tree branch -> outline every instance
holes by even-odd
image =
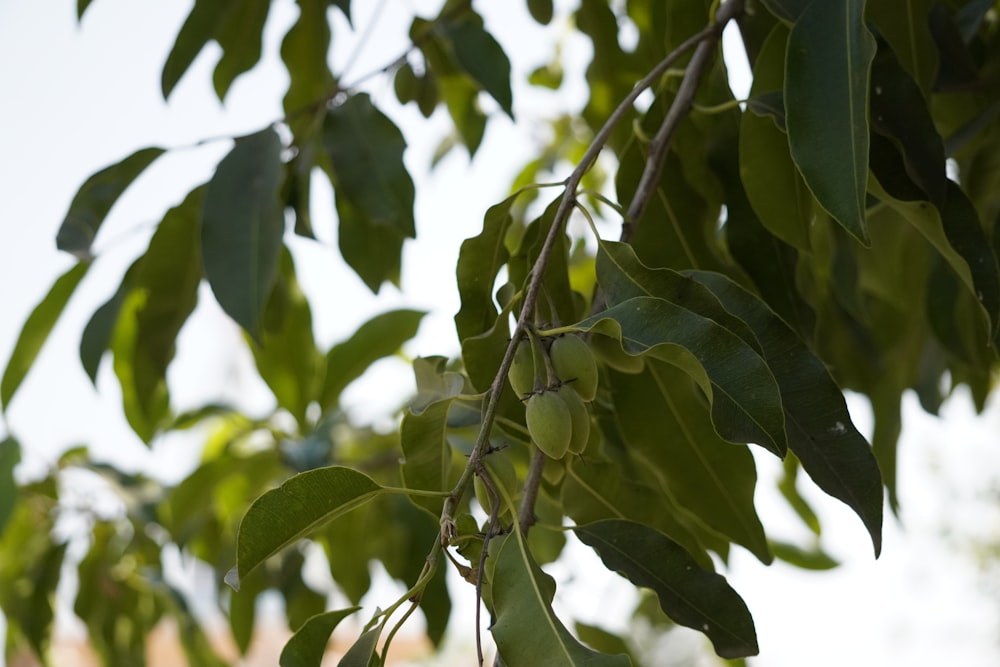
[[[622,242],[629,242],[650,200],[658,188],[663,168],[670,146],[674,132],[685,116],[690,112],[695,94],[702,77],[709,64],[717,43],[721,37],[723,29],[729,21],[743,12],[744,0],[729,0],[718,9],[713,24],[699,34],[703,35],[687,67],[680,87],[662,123],[650,145],[646,164],[635,193],[626,214],[620,238]]]

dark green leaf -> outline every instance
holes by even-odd
[[[298,283],[292,256],[286,249],[282,254],[277,280],[264,310],[259,344],[252,342],[251,347],[258,371],[277,399],[279,405],[289,411],[302,426],[306,425],[306,409],[318,396],[324,361],[315,344],[310,306]]]
[[[14,468],[20,461],[20,444],[12,436],[0,441],[0,536],[3,536],[4,529],[14,510],[18,495],[16,482],[13,473]]]
[[[899,59],[899,63],[925,94],[929,94],[936,77],[938,68],[938,52],[929,27],[929,16],[932,0],[867,0],[865,11],[866,18],[874,24],[880,36],[886,40]]]
[[[450,40],[458,63],[483,89],[493,97],[504,111],[512,118],[511,69],[510,63],[503,49],[491,34],[484,29],[481,20],[474,19],[470,17],[447,26],[445,33]]]
[[[778,388],[773,375],[759,354],[741,338],[716,322],[677,303],[654,297],[634,297],[578,323],[577,328],[605,333],[621,340],[624,350],[633,355],[654,351],[654,355],[665,359],[687,372],[712,402],[713,422],[723,432],[729,434],[743,432],[755,434],[754,441],[774,452],[783,452],[785,447],[784,420]]]
[[[814,0],[762,0],[764,6],[780,19],[790,22],[795,22],[805,9]]]
[[[385,490],[366,475],[352,469],[334,466],[310,471],[293,476],[276,489],[267,492],[253,503],[241,522],[237,539],[237,564],[226,576],[226,582],[236,590],[245,576],[269,557],[326,523],[373,499]]]
[[[853,425],[841,392],[822,363],[781,319],[762,302],[721,274],[691,271],[688,275],[710,288],[729,311],[746,322],[755,333],[763,349],[764,356],[781,389],[789,447],[799,458],[805,470],[821,489],[844,502],[858,514],[871,535],[876,555],[880,553],[883,497],[881,476],[869,445]]]
[[[238,11],[239,3],[234,0],[196,0],[193,8],[183,24],[164,65],[161,77],[161,88],[164,99],[168,98],[177,83],[191,65],[196,57],[208,42],[215,37],[219,25],[234,8]]]
[[[513,220],[510,211],[517,195],[515,194],[488,209],[484,217],[482,233],[466,240],[461,245],[456,271],[461,307],[455,318],[456,329],[460,341],[479,334],[491,328],[496,320],[497,310],[493,300],[493,289],[495,280],[500,268],[506,264],[509,254],[505,244],[507,232]]]
[[[82,21],[83,16],[90,4],[91,4],[92,0],[77,0],[77,11],[78,21]]]
[[[809,250],[809,230],[813,213],[811,196],[789,153],[788,140],[783,130],[771,118],[759,116],[755,113],[743,113],[741,119],[739,138],[739,155],[740,177],[754,212],[768,231],[798,249]],[[763,43],[754,67],[754,76],[751,97],[782,87],[786,43],[789,30],[779,23]]]
[[[890,139],[903,156],[907,174],[922,190],[926,199],[939,207],[943,205],[946,195],[945,155],[943,141],[938,133],[923,93],[900,65],[895,56],[889,49],[881,48],[873,60],[871,76],[871,122],[873,130]]]
[[[383,281],[398,282],[400,254],[403,239],[416,236],[413,214],[414,186],[403,161],[405,142],[398,128],[374,106],[366,94],[356,94],[328,112],[323,126],[323,144],[329,163],[340,219],[340,247],[345,260],[362,278],[371,290],[377,291]]]
[[[714,432],[708,406],[695,386],[682,371],[660,361],[649,360],[645,371],[639,374],[610,373],[612,399],[618,428],[629,453],[638,464],[655,472],[678,505],[692,514],[707,527],[744,546],[766,564],[771,561],[764,532],[753,503],[757,475],[753,458],[747,446],[727,443]]]
[[[411,310],[397,310],[381,314],[361,325],[349,339],[333,346],[327,354],[325,381],[321,395],[321,405],[325,411],[336,405],[343,390],[353,381],[362,375],[371,364],[379,359],[396,353],[403,344],[415,335],[425,313]]]
[[[309,618],[302,626],[298,628],[285,645],[278,661],[281,667],[320,667],[331,634],[341,620],[362,608],[357,606],[345,609],[326,612]]]
[[[277,270],[284,227],[283,208],[280,201],[283,172],[281,157],[282,144],[276,132],[270,128],[239,140],[219,165],[207,188],[203,212],[202,233],[202,248],[205,276],[222,309],[256,339],[260,336],[261,312],[272,288]]]
[[[286,114],[301,112],[305,108],[326,98],[333,91],[334,79],[327,62],[331,39],[331,29],[327,16],[328,0],[299,0],[298,4],[300,12],[298,19],[283,39],[281,47],[281,56],[289,75],[289,87],[282,103]]]
[[[631,663],[626,655],[610,656],[597,653],[579,643],[568,631],[552,610],[551,604],[555,591],[555,581],[538,567],[519,535],[508,535],[495,553],[491,580],[496,619],[491,628],[500,656],[507,667],[535,667],[541,665],[548,667],[584,666],[589,667],[628,667]]]
[[[0,382],[0,400],[5,410],[27,374],[77,286],[90,268],[90,262],[81,262],[76,264],[57,279],[44,298],[33,310],[23,325]]]
[[[606,461],[596,460],[588,452],[586,460],[574,460],[566,467],[566,477],[561,486],[561,499],[567,515],[580,525],[604,519],[624,519],[628,517],[654,527],[678,542],[705,568],[712,568],[712,561],[696,537],[684,524],[686,511],[673,498],[644,480],[640,470],[628,470]]]
[[[554,12],[553,0],[527,0],[527,5],[530,13],[533,19],[542,25],[546,25],[552,20]]]
[[[657,595],[662,609],[677,623],[701,631],[710,639],[717,654],[725,658],[737,658],[758,654],[758,646],[753,620],[742,598],[732,589],[721,575],[703,569],[676,543],[649,527],[631,521],[609,520],[578,527],[573,530],[582,541],[595,549],[608,569],[620,573],[635,585],[651,588]]]
[[[376,653],[377,644],[382,628],[381,624],[363,633],[349,649],[338,663],[338,667],[371,667],[372,660]]]
[[[272,0],[241,0],[237,2],[232,2],[225,16],[215,26],[214,37],[222,49],[222,55],[214,69],[213,81],[217,96],[223,100],[236,77],[252,68],[261,58],[262,34]]]
[[[868,242],[864,211],[868,163],[868,98],[870,65],[875,52],[875,42],[863,21],[864,0],[846,0],[842,2],[811,2],[799,16],[789,35],[784,93],[787,126],[791,153],[807,184],[820,204],[850,233],[862,243]]]
[[[119,162],[102,169],[88,178],[76,193],[57,234],[56,241],[58,249],[72,253],[82,260],[90,260],[92,244],[97,233],[113,205],[134,180],[157,158],[165,152],[163,148],[152,147],[139,150]]]

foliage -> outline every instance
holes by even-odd
[[[298,0],[300,16],[281,44],[289,79],[283,118],[235,141],[211,178],[164,214],[149,244],[81,333],[80,358],[92,380],[109,352],[130,427],[147,444],[179,431],[205,432],[204,459],[186,479],[172,486],[92,461],[84,449],[71,449],[45,479],[21,481],[14,473],[22,446],[13,435],[0,443],[0,604],[8,623],[7,655],[26,649],[45,657],[67,543],[53,525],[63,512],[58,481],[72,469],[95,471],[125,502],[120,518],[93,516],[75,607],[106,664],[141,664],[147,632],[163,618],[178,618],[191,664],[220,664],[179,591],[163,575],[165,551],[176,548],[212,567],[238,648],[248,650],[257,596],[278,590],[295,633],[281,657],[281,665],[318,665],[334,626],[361,607],[333,610],[302,578],[305,540],[322,547],[332,576],[354,606],[369,589],[369,562],[379,561],[408,591],[377,609],[340,665],[384,664],[396,630],[418,608],[435,646],[444,638],[452,604],[443,573],[453,566],[482,598],[501,660],[508,665],[631,665],[627,642],[591,625],[567,626],[552,610],[555,582],[541,569],[573,538],[593,548],[607,567],[655,595],[661,614],[706,634],[720,657],[741,658],[759,650],[749,609],[715,569],[738,544],[766,563],[777,557],[808,568],[835,564],[814,546],[771,543],[753,505],[757,471],[750,446],[786,461],[782,493],[812,532],[821,528],[795,485],[800,470],[857,514],[879,554],[884,492],[896,507],[895,457],[901,395],[912,388],[931,413],[957,385],[968,385],[980,408],[991,388],[1000,336],[1000,17],[992,0],[772,0],[581,1],[570,17],[553,17],[552,1],[527,1],[529,14],[539,23],[566,19],[594,48],[585,74],[590,99],[572,119],[552,119],[550,137],[455,259],[461,308],[454,318],[462,357],[415,359],[416,392],[390,434],[352,422],[340,407],[342,391],[415,335],[423,313],[406,309],[380,314],[328,351],[316,347],[311,311],[338,304],[310,303],[298,285],[288,236],[312,237],[312,176],[325,173],[335,194],[340,253],[371,291],[400,280],[402,247],[415,233],[415,182],[404,163],[405,137],[360,82],[344,81],[329,61],[332,11],[351,19],[350,1]],[[441,150],[460,144],[474,157],[490,118],[480,101],[517,120],[508,55],[469,1],[448,0],[435,18],[413,17],[409,46],[373,78],[392,78],[398,102],[450,116],[455,132]],[[177,336],[193,312],[202,281],[245,335],[259,374],[274,395],[274,410],[255,416],[218,403],[175,415],[168,380]],[[82,185],[57,235],[58,247],[78,258],[28,318],[3,375],[0,397],[7,408],[59,317],[95,262],[92,244],[115,201],[167,148],[148,146],[97,172]],[[162,69],[162,93],[168,98],[199,52],[212,40],[222,49],[212,80],[221,101],[236,78],[256,65],[270,4],[197,1]],[[754,74],[749,101],[733,99],[719,42],[722,27],[737,23]],[[587,342],[573,353],[596,359],[597,391],[558,374],[552,342],[568,335]],[[870,397],[877,424],[870,446],[851,421],[841,392],[846,388]],[[569,216],[620,223],[619,240],[567,235]],[[529,419],[506,379],[520,344],[517,385],[546,400],[546,413]],[[532,74],[532,84],[561,88],[559,59]],[[621,25],[634,27],[635,43],[625,46]],[[536,182],[560,178],[555,194]]]

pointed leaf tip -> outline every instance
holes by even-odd
[[[875,41],[864,22],[864,0],[845,0],[838,2],[812,2],[802,11],[790,32],[787,51],[784,91],[788,137],[792,155],[806,183],[820,204],[854,237],[866,246],[870,244],[865,221],[865,199],[868,174],[869,134],[868,113],[868,93],[871,63],[875,54]]]

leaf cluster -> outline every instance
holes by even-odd
[[[389,433],[352,422],[340,406],[343,390],[416,335],[423,312],[403,309],[380,314],[327,350],[315,343],[311,303],[299,286],[288,236],[312,237],[313,176],[323,175],[334,192],[340,255],[372,291],[399,282],[403,246],[416,235],[414,207],[418,184],[404,161],[405,135],[364,83],[391,77],[397,101],[430,117],[439,107],[453,122],[436,158],[460,144],[474,157],[492,115],[516,118],[507,50],[469,1],[448,0],[434,18],[413,17],[408,42],[382,70],[347,82],[329,62],[331,7],[351,21],[350,1],[298,0],[300,15],[281,43],[289,80],[282,119],[234,141],[210,178],[164,214],[149,244],[81,332],[80,363],[93,381],[110,352],[128,424],[148,444],[180,431],[202,434],[205,454],[196,469],[175,486],[90,460],[85,450],[71,450],[43,479],[19,484],[13,475],[23,446],[12,436],[0,443],[0,605],[8,621],[8,655],[24,649],[45,657],[69,541],[55,527],[59,516],[82,511],[68,506],[61,480],[80,471],[98,475],[123,503],[113,517],[84,507],[86,555],[74,565],[82,582],[74,607],[105,664],[142,664],[146,636],[163,618],[177,619],[191,664],[219,664],[184,595],[164,572],[164,553],[176,549],[211,568],[239,651],[248,650],[259,595],[273,589],[283,597],[293,635],[281,657],[282,666],[319,665],[334,627],[354,613],[370,585],[370,564],[377,561],[407,592],[375,610],[340,665],[386,664],[395,632],[419,608],[436,647],[447,630],[452,602],[444,574],[453,567],[482,602],[502,665],[636,665],[639,648],[599,627],[565,624],[552,609],[556,582],[540,567],[558,558],[567,539],[577,539],[658,604],[634,612],[701,631],[721,658],[738,659],[759,652],[750,610],[716,569],[739,546],[768,564],[776,557],[809,569],[835,565],[821,549],[819,520],[798,489],[802,475],[855,513],[880,554],[884,496],[897,508],[895,463],[902,394],[912,389],[931,413],[959,385],[968,385],[980,408],[992,388],[1000,342],[1000,80],[1000,20],[993,2],[897,0],[672,0],[668,2],[583,0],[570,16],[557,16],[551,2],[526,2],[533,21],[563,25],[593,48],[585,74],[589,99],[573,118],[551,118],[550,137],[515,180],[511,195],[485,212],[481,233],[464,241],[456,261],[460,357],[413,360],[417,391]],[[274,411],[254,416],[220,403],[175,415],[168,380],[178,335],[196,308],[202,283],[243,333],[259,375],[275,397]],[[61,314],[96,262],[93,243],[116,201],[168,148],[148,146],[97,172],[81,186],[57,235],[57,246],[77,258],[26,320],[0,384],[5,411]],[[550,341],[567,334],[581,337],[597,361],[597,385],[584,408],[590,428],[571,454],[551,459],[533,441],[522,399],[506,383],[519,344],[533,345],[536,393],[574,382],[551,371]],[[236,78],[256,65],[270,4],[197,0],[161,72],[165,99],[209,41],[223,50],[212,79],[221,101]],[[755,507],[756,456],[780,457],[786,473],[778,488],[814,538],[803,545],[772,541]],[[730,21],[738,28],[753,74],[748,100],[737,100],[731,90],[718,38]],[[308,543],[319,548],[348,607],[334,610],[301,576]],[[869,444],[846,411],[844,389],[869,397],[877,423]],[[532,83],[561,90],[559,58],[532,74]],[[567,233],[572,215],[588,223],[592,236]],[[620,227],[618,240],[598,236],[596,220]],[[554,197],[538,181],[559,178]]]

